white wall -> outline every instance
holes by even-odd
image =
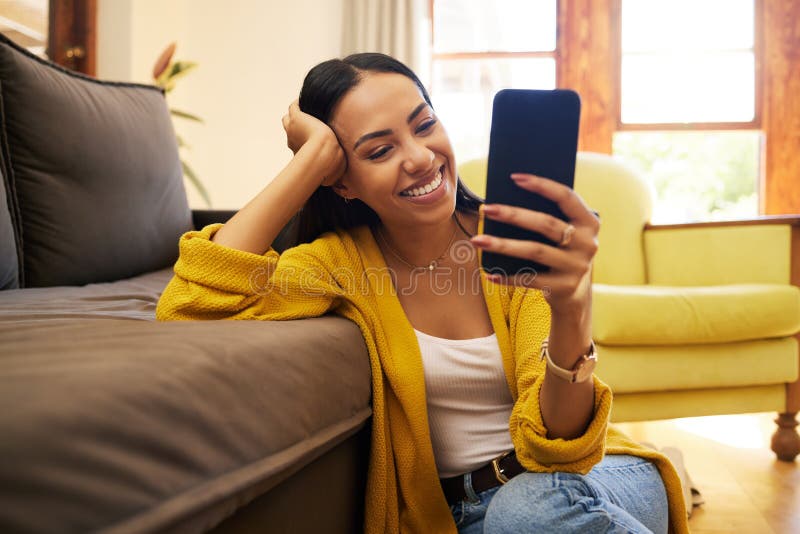
[[[176,122],[178,132],[192,148],[182,153],[209,190],[215,208],[237,209],[253,197],[290,159],[280,119],[291,101],[297,98],[304,74],[318,62],[341,54],[342,0],[230,0],[226,2],[211,0],[98,0],[98,78],[150,82],[152,65],[162,49],[173,40],[179,42],[175,58],[198,62],[199,68],[178,81],[177,88],[168,96],[170,105],[204,117],[205,124],[197,125],[183,121]],[[203,207],[203,200],[187,185],[191,207]]]
[[[173,41],[186,41],[187,13],[190,0],[98,0],[97,17],[97,76],[102,79],[150,83],[153,64],[164,48]]]

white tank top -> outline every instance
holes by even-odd
[[[441,478],[456,476],[477,469],[513,447],[509,432],[509,418],[514,404],[505,377],[500,349],[495,333],[486,337],[462,340],[443,339],[415,330],[419,343],[423,362],[426,387],[428,419],[437,468]]]

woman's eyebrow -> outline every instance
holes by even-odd
[[[407,123],[409,123],[427,106],[427,102],[423,102],[417,106],[410,114],[407,119]]]
[[[353,152],[357,149],[359,145],[368,140],[392,134],[394,130],[386,129],[365,134],[358,139],[354,145]],[[409,123],[428,105],[427,102],[422,102],[410,113],[407,119],[407,123]]]
[[[359,145],[368,140],[375,138],[392,134],[394,130],[388,129],[384,129],[386,130],[382,130],[369,133],[362,136],[357,140],[353,148],[353,152],[357,149]]]

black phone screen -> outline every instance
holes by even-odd
[[[573,188],[580,114],[580,97],[572,90],[534,90],[506,89],[498,92],[494,98],[488,162],[486,202],[512,205],[546,213],[565,220],[565,216],[553,201],[518,187],[510,177],[511,173],[528,173],[552,179]],[[508,275],[524,272],[532,273],[549,271],[548,267],[529,260],[483,251],[481,255],[481,265],[486,272]],[[552,245],[556,244],[539,233],[485,218],[482,233],[495,236],[523,240],[532,240]]]

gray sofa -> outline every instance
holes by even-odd
[[[179,235],[184,231],[227,219],[231,212],[189,211],[170,117],[160,90],[148,86],[101,82],[69,72],[36,58],[0,35],[0,166],[4,187],[0,189],[0,438],[0,532],[356,532],[361,529],[369,443],[370,375],[367,351],[357,326],[336,316],[285,322],[232,321],[161,323],[154,321],[155,304],[172,273]],[[289,231],[283,233],[277,247],[289,244]]]

